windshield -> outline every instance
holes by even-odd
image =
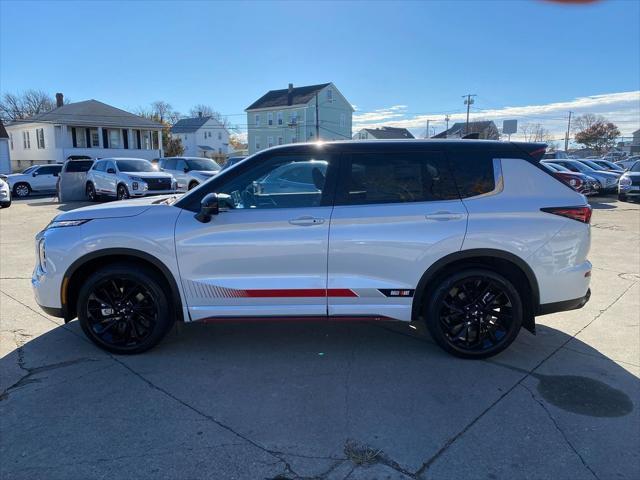
[[[570,170],[575,172],[576,171],[584,173],[590,173],[594,171],[594,169],[578,161],[572,161],[568,164],[564,165]]]
[[[156,171],[151,163],[145,160],[140,160],[131,159],[127,160],[117,160],[116,162],[118,170],[122,172],[152,172]]]
[[[581,163],[588,165],[590,167],[595,170],[605,170],[605,168],[600,165],[599,165],[592,161],[588,160],[581,160]]]
[[[634,172],[640,172],[640,161],[636,161],[633,165],[629,170],[629,171]]]
[[[561,165],[553,163],[552,165],[551,163],[551,167],[555,169],[559,172],[572,172],[569,169]]]
[[[190,159],[186,161],[188,166],[190,170],[205,171],[219,171],[220,167],[215,161],[208,159]]]

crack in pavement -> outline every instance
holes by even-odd
[[[572,341],[581,333],[598,319],[608,310],[620,300],[629,290],[635,286],[638,282],[634,282],[629,286],[607,306],[603,309],[591,320],[573,335],[556,348],[517,381],[513,386],[508,389],[477,416],[473,419],[460,431],[452,437],[448,439],[445,443],[436,453],[423,463],[423,464],[415,473],[415,478],[420,478],[430,467],[435,461],[447,451],[449,447],[453,444],[460,438],[486,414],[490,411],[507,396],[519,386],[545,363]],[[502,365],[487,360],[487,363],[500,366]]]
[[[579,459],[583,465],[593,476],[596,480],[600,480],[598,476],[595,472],[587,463],[583,457],[571,442],[566,434],[562,429],[547,407],[545,403],[537,398],[531,389],[530,389],[524,384],[521,385],[521,387],[528,391],[531,397],[544,411],[553,424],[556,430],[557,430],[564,440],[564,441]]]

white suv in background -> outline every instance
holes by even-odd
[[[184,191],[193,189],[201,183],[203,183],[220,171],[221,167],[213,160],[208,158],[194,157],[167,157],[159,159],[158,164],[161,170],[170,174],[176,179],[178,190]]]
[[[85,192],[88,200],[95,201],[102,196],[108,196],[115,197],[120,200],[151,195],[175,193],[177,189],[177,184],[173,176],[167,173],[157,171],[149,161],[143,159],[129,158],[104,158],[95,162],[92,167],[87,173],[86,178]]]
[[[62,164],[47,164],[45,165],[38,165],[32,166],[19,173],[7,175],[6,181],[15,197],[22,198],[26,197],[34,193],[50,193],[55,192],[59,174],[62,168]]]
[[[587,258],[590,242],[590,209],[584,197],[557,179],[538,163],[545,145],[486,141],[400,141],[291,144],[263,150],[181,197],[168,196],[87,207],[60,214],[36,238],[38,257],[32,280],[37,302],[49,314],[79,321],[86,335],[99,346],[116,353],[139,353],[158,343],[175,322],[281,318],[360,320],[393,320],[425,324],[436,342],[448,352],[471,359],[495,355],[513,342],[522,327],[533,332],[537,315],[582,307],[588,300],[591,265]],[[264,180],[289,165],[311,169],[297,192],[290,183],[278,191],[276,182],[265,190]]]

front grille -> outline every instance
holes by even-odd
[[[631,185],[638,186],[640,185],[640,177],[631,177]]]
[[[167,178],[148,178],[144,180],[148,185],[148,190],[171,190],[171,179]]]

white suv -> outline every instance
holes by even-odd
[[[100,347],[119,353],[139,353],[158,343],[176,320],[185,322],[256,318],[300,318],[354,320],[395,320],[425,324],[437,343],[447,351],[463,357],[482,358],[499,353],[515,339],[521,327],[533,332],[537,315],[582,307],[588,301],[591,265],[587,258],[590,242],[590,210],[585,197],[552,176],[538,163],[544,145],[483,141],[402,141],[293,144],[268,149],[221,173],[180,198],[170,196],[83,208],[58,215],[36,238],[37,262],[32,281],[37,301],[47,313],[71,320],[77,316],[86,335]],[[289,182],[279,192],[276,182],[267,189],[261,187],[272,173],[295,163],[311,169],[312,189],[306,182],[295,192]]]

